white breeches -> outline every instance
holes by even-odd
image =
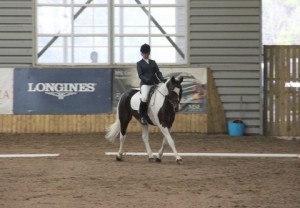
[[[147,100],[148,94],[150,90],[153,85],[142,85],[140,89],[141,95],[141,101],[143,102],[147,102]]]

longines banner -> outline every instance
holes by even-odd
[[[111,112],[111,69],[94,69],[50,68],[45,68],[41,69],[35,68],[16,68],[14,72],[14,114],[94,114]]]
[[[13,112],[13,68],[0,68],[0,114],[12,114]]]
[[[159,68],[165,78],[169,78],[172,76],[177,77],[181,76],[184,78],[182,84],[183,91],[182,98],[180,104],[180,108],[179,112],[186,113],[207,113],[207,69],[205,68]],[[138,77],[137,72],[135,68],[129,68],[127,69],[114,69],[114,74],[113,97],[113,110],[116,111],[116,107],[120,98],[121,94],[125,91],[130,88],[134,88],[139,87],[140,80]]]

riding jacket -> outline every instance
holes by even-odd
[[[158,82],[163,82],[165,81],[158,67],[158,66],[154,60],[149,59],[149,63],[148,63],[143,59],[138,62],[137,63],[137,69],[138,75],[141,80],[140,85],[152,85],[160,83]]]

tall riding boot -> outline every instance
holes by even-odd
[[[147,104],[148,103],[144,102],[141,101],[139,110],[140,118],[140,123],[143,125],[147,125]]]

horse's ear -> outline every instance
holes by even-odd
[[[171,82],[174,83],[175,79],[175,77],[173,75],[171,78]]]
[[[179,80],[180,84],[183,80],[183,77],[181,75],[178,80]]]

